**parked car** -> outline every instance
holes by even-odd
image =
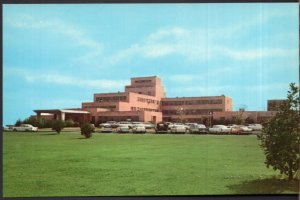
[[[191,126],[195,126],[194,127],[198,125],[197,123],[186,123],[183,125],[185,125],[187,130],[190,130]]]
[[[262,131],[263,126],[260,124],[249,124],[248,127],[249,128],[253,130],[254,131]]]
[[[129,133],[130,130],[129,125],[130,124],[119,124],[119,125],[116,130],[118,133]]]
[[[150,129],[155,128],[155,125],[150,122],[144,122],[143,125],[144,125],[146,129]]]
[[[248,128],[247,126],[241,125],[237,125],[235,126],[234,126],[231,128],[231,132],[229,133],[234,134],[248,134],[252,133],[252,129]]]
[[[203,124],[199,124],[197,125],[199,129],[200,134],[201,133],[208,133],[208,128]]]
[[[103,124],[102,129],[101,127],[101,132],[106,133],[111,133],[112,132],[112,128],[111,124],[107,123],[108,124]]]
[[[239,127],[233,126],[230,131],[230,134],[240,135],[241,133],[241,129]]]
[[[240,129],[241,130],[241,134],[248,134],[252,133],[252,129],[246,126],[242,125],[236,125],[238,126],[234,126]]]
[[[120,121],[122,122],[118,122],[118,126],[123,125],[125,125],[129,127],[129,129],[132,127],[132,123],[127,121]]]
[[[155,132],[158,133],[167,133],[168,131],[169,125],[168,124],[163,122],[159,122],[159,124],[158,122],[155,128]]]
[[[188,127],[190,126],[182,123],[172,123],[174,124],[170,125],[169,124],[170,128],[175,125],[177,125],[185,127],[186,131],[188,131],[190,127]]]
[[[200,131],[198,125],[197,123],[197,125],[193,124],[189,125],[190,129],[189,127],[189,133],[200,133]]]
[[[106,123],[111,125],[111,128],[117,128],[118,127],[118,123],[115,121],[107,121]]]
[[[38,131],[38,127],[35,127],[30,124],[21,124],[21,126],[15,127],[13,127],[13,131],[34,131],[34,132]]]
[[[211,128],[209,128],[209,133],[225,134],[226,134],[230,133],[231,129],[224,125],[213,125],[213,127]]]
[[[186,133],[187,131],[186,126],[182,125],[181,125],[175,124],[177,125],[172,125],[170,129],[170,132],[173,133]]]
[[[227,127],[229,128],[233,128],[233,127],[238,125],[235,124],[228,124]]]
[[[3,127],[3,131],[13,131],[13,125],[5,125],[7,126]]]
[[[134,124],[132,127],[132,132],[135,133],[145,133],[146,131],[146,129],[144,125],[142,124]]]

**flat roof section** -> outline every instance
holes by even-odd
[[[82,114],[88,114],[91,112],[80,110],[74,110],[58,109],[47,109],[43,110],[34,110],[34,112],[39,113],[54,113],[52,114],[61,113],[67,113]]]
[[[170,100],[185,99],[194,99],[209,98],[224,98],[222,97],[232,98],[224,95],[219,95],[221,96],[203,96],[189,97],[172,97],[162,98],[162,101],[166,100]]]

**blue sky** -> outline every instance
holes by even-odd
[[[129,84],[131,77],[157,75],[161,77],[168,97],[222,95],[233,97],[233,110],[244,107],[248,110],[267,110],[267,99],[285,98],[291,82],[299,83],[299,64],[298,7],[298,3],[267,3],[237,4],[104,4],[58,5],[3,5],[3,124],[14,124],[17,119],[24,119],[33,114],[34,109],[68,108],[81,107],[81,102],[92,101],[94,93],[124,91],[124,84]]]

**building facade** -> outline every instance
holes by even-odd
[[[267,106],[267,110],[270,111],[279,111],[280,107],[280,105],[286,101],[287,100],[281,99],[275,99],[273,100],[268,100]]]
[[[187,97],[165,98],[162,99],[162,105],[163,121],[167,121],[174,122],[178,121],[185,122],[191,122],[204,123],[212,116],[214,112],[223,111],[232,111],[232,98],[224,96],[195,97]]]
[[[194,97],[183,97],[167,98],[164,87],[161,80],[158,76],[151,76],[147,77],[139,77],[131,78],[131,85],[125,85],[124,92],[106,93],[96,93],[93,97],[93,101],[89,102],[83,102],[81,108],[73,109],[39,110],[35,110],[38,117],[43,117],[45,113],[50,113],[47,118],[53,116],[53,119],[61,119],[63,120],[72,119],[81,123],[88,122],[97,124],[109,121],[132,121],[151,122],[156,123],[161,121],[176,122],[196,122],[211,125],[213,120],[223,120],[231,119],[239,115],[239,111],[232,112],[232,99],[224,95],[218,96]],[[252,118],[256,120],[268,117],[273,116],[274,112],[257,112],[244,112],[244,116]],[[271,99],[268,103],[268,110],[274,110]]]

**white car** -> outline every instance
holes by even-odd
[[[17,127],[13,127],[13,131],[34,131],[34,132],[38,131],[38,127],[35,127],[30,124],[21,124],[21,126]]]
[[[248,128],[252,129],[254,131],[262,131],[262,127],[263,128],[261,124],[251,124],[247,126],[249,127]]]
[[[183,125],[179,125],[175,124],[170,127],[170,132],[173,133],[186,133],[187,131],[186,127]]]
[[[129,127],[130,128],[131,128],[133,124],[130,122],[125,121],[122,121],[117,123],[119,127],[120,126],[124,125]]]
[[[149,122],[144,122],[143,125],[144,125],[146,129],[154,129],[155,127],[155,125]]]
[[[185,127],[186,130],[189,130],[190,126],[182,123],[175,123],[172,125],[177,125]]]
[[[140,124],[136,124],[132,126],[132,132],[135,133],[145,133],[146,131],[146,129],[144,125]]]
[[[3,131],[13,131],[13,126],[9,125],[4,127],[3,126]]]
[[[222,133],[229,134],[231,130],[231,128],[226,127],[228,126],[222,125],[214,125],[213,127],[208,129],[209,131],[209,133],[213,133],[222,134]]]
[[[129,124],[119,124],[119,125],[116,130],[118,133],[129,133],[130,127],[129,129]]]
[[[105,133],[104,132],[108,133],[112,132],[112,128],[111,124],[110,124],[106,123],[108,124],[103,124],[101,130],[101,132]]]

